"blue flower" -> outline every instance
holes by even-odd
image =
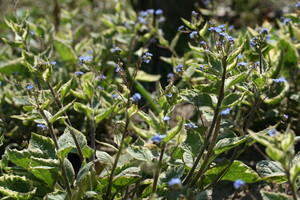
[[[223,110],[219,113],[222,115],[223,116],[230,114],[231,109],[229,108],[227,108]]]
[[[234,37],[230,36],[226,36],[227,40],[231,43],[234,42]]]
[[[165,95],[170,98],[172,97],[172,94],[170,93]]]
[[[170,80],[174,78],[174,74],[172,73],[168,73],[167,76],[168,80]]]
[[[268,29],[266,28],[262,28],[260,32],[261,34],[265,34],[268,33]]]
[[[272,129],[268,131],[269,136],[272,136],[270,137],[277,135],[277,130],[276,129]]]
[[[85,73],[81,71],[77,71],[73,73],[77,76],[82,75]]]
[[[183,65],[181,64],[176,66],[175,67],[175,71],[179,73],[180,71],[181,73],[183,69]]]
[[[143,62],[144,62],[148,64],[150,62],[153,55],[152,53],[147,52],[142,56]]]
[[[245,182],[243,180],[239,179],[235,181],[234,181],[233,185],[235,189],[239,189],[241,187],[245,186]]]
[[[120,48],[116,46],[117,47],[112,48],[111,51],[112,52],[122,51],[121,50]]]
[[[108,78],[104,75],[100,75],[96,77],[98,80],[104,79],[104,80]]]
[[[178,178],[172,178],[168,183],[169,186],[180,185],[181,184],[181,180]]]
[[[159,9],[158,8],[155,12],[156,15],[162,15],[163,14],[163,10]]]
[[[26,87],[29,92],[31,90],[35,87],[33,85],[27,84],[27,85]]]
[[[142,97],[140,93],[136,93],[132,96],[133,102],[139,102],[137,101],[141,100]]]
[[[43,130],[47,129],[47,126],[43,124],[38,124],[36,125],[39,129],[40,128]]]
[[[281,77],[277,79],[273,79],[274,82],[277,83],[281,83],[286,82],[286,79],[283,77]]]
[[[179,31],[183,29],[184,27],[184,25],[180,25],[182,26],[179,26],[177,30]]]
[[[286,114],[283,115],[284,118],[288,119],[289,116]]]
[[[257,43],[256,40],[257,42],[257,37],[255,37],[250,40],[250,44],[252,47],[256,47]]]
[[[195,16],[199,14],[195,11],[192,11],[192,15]]]
[[[202,41],[201,40],[200,45],[203,45],[204,46],[208,44],[204,41]]]
[[[243,57],[241,53],[240,54],[239,53],[237,57],[240,59]]]
[[[299,6],[300,8],[300,2],[296,2],[298,3],[294,6],[298,8]]]
[[[81,62],[87,62],[91,61],[93,57],[91,56],[80,56],[79,59]]]
[[[32,36],[36,34],[34,33],[36,32],[32,31],[30,33]]]
[[[113,94],[112,97],[114,100],[118,98],[120,96],[117,94]]]
[[[227,33],[223,32],[219,33],[219,35],[223,37],[224,37],[228,35]]]
[[[288,18],[284,18],[283,21],[284,26],[285,25],[292,20]]]
[[[189,129],[193,129],[198,128],[198,126],[192,122],[188,123],[185,123],[184,126]]]
[[[194,39],[194,38],[197,33],[197,31],[192,31],[189,35],[190,38],[193,39]]]
[[[92,55],[93,54],[93,50],[88,50],[88,54]]]
[[[164,121],[169,121],[171,118],[169,116],[165,116],[161,119]]]
[[[56,64],[56,61],[52,61],[51,64],[54,65]]]
[[[240,62],[239,61],[238,66],[245,66],[249,63],[244,62]]]
[[[166,137],[166,135],[158,135],[151,137],[150,140],[155,143],[160,143],[162,139]]]
[[[199,67],[199,70],[203,71],[204,69],[204,65],[201,64]]]

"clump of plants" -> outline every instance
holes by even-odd
[[[239,199],[243,197],[256,198],[251,191],[251,185],[261,185],[259,199],[298,199],[300,165],[296,144],[299,139],[296,133],[299,129],[297,122],[299,108],[299,44],[300,36],[298,3],[292,12],[274,24],[266,22],[260,26],[238,30],[228,24],[221,24],[213,20],[204,20],[199,11],[192,11],[190,20],[182,18],[182,23],[172,41],[166,40],[161,28],[164,22],[164,12],[160,9],[150,9],[136,13],[124,1],[117,1],[114,11],[101,14],[97,19],[97,25],[85,28],[83,24],[90,24],[90,20],[79,16],[85,12],[77,10],[71,11],[63,10],[55,25],[47,22],[45,18],[37,18],[30,12],[4,20],[6,33],[1,36],[3,50],[0,59],[0,129],[3,152],[1,160],[0,189],[2,199],[47,199],[51,200],[84,199],[211,199],[215,186],[221,182],[231,182],[232,198]],[[145,72],[159,52],[153,51],[153,42],[168,51],[170,56],[159,56],[171,72],[166,77]],[[181,55],[177,54],[178,42],[183,36],[189,49]],[[248,151],[264,158],[253,163],[242,159]],[[275,190],[267,190],[266,185],[286,186]],[[156,85],[154,90],[147,89],[147,84]],[[161,84],[160,79],[167,79],[167,84]],[[180,108],[185,114],[179,114]],[[188,105],[191,109],[186,111]]]

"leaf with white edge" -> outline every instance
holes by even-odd
[[[156,82],[160,80],[161,76],[161,75],[150,74],[145,72],[146,71],[139,70],[136,75],[135,79],[139,81],[150,82]]]
[[[25,169],[29,167],[30,163],[30,156],[31,156],[30,152],[26,149],[19,151],[15,149],[9,149],[9,147],[6,151],[6,152],[8,156],[9,161],[20,167],[26,168]]]
[[[193,30],[196,30],[198,28],[190,22],[186,20],[183,18],[181,18],[181,19],[185,25],[189,28]]]
[[[70,45],[68,45],[68,42],[63,40],[56,37],[54,39],[54,45],[58,53],[63,61],[76,61],[77,59],[77,57],[74,51]]]
[[[227,95],[222,102],[222,106],[225,107],[232,107],[237,104],[241,101],[244,95],[242,92],[242,94],[240,93],[232,93],[228,95]]]
[[[132,184],[137,181],[140,177],[139,172],[142,170],[138,167],[131,167],[127,168],[120,173],[115,176],[114,181],[114,186],[119,187],[123,187]]]
[[[56,157],[56,155],[54,143],[52,139],[48,137],[43,136],[33,133],[32,132],[31,137],[28,147],[28,149],[33,155],[35,152],[39,152],[39,157],[42,156],[42,158],[50,158],[55,159]]]
[[[183,126],[183,124],[184,120],[182,119],[181,119],[177,126],[176,126],[170,130],[168,132],[167,130],[166,137],[165,136],[162,140],[162,142],[168,143],[167,142],[171,140],[182,130]]]
[[[247,166],[247,165],[240,161],[235,160],[230,166],[225,173],[221,180],[235,181],[236,180],[240,179],[244,181],[246,183],[253,183],[258,181],[259,179],[259,177],[257,173],[251,168]],[[215,176],[221,173],[228,165],[228,163],[225,163],[225,165],[220,165],[208,170],[207,171],[205,174],[207,176]]]
[[[75,102],[74,105],[74,110],[78,112],[86,114],[89,118],[90,120],[93,112],[93,109],[88,106],[81,103]]]
[[[67,194],[65,191],[55,191],[57,192],[48,193],[45,197],[44,196],[45,200],[66,200]]]
[[[214,151],[216,155],[218,155],[222,153],[239,145],[247,141],[248,137],[246,136],[239,136],[241,137],[227,138],[226,138],[219,140],[214,148]]]
[[[188,90],[190,91],[185,91],[180,95],[182,99],[198,107],[205,106],[213,107],[213,105],[212,100],[210,95],[203,93],[201,93],[195,90],[194,91]]]
[[[129,126],[140,136],[143,138],[148,139],[153,136],[156,135],[154,134],[150,131],[142,129],[136,126],[135,126],[133,122],[130,122]]]
[[[235,85],[244,81],[247,77],[250,72],[244,72],[237,75],[233,76],[232,76],[226,79],[225,82],[225,89],[227,89]]]
[[[95,120],[96,124],[100,123],[103,119],[107,118],[113,111],[115,107],[116,106],[112,106],[109,108],[105,109],[100,112],[100,114],[98,114],[95,116]]]
[[[71,184],[69,185],[73,185],[73,183],[75,179],[75,172],[72,164],[66,157],[64,160],[64,165],[66,172],[66,176],[67,174],[68,182]]]
[[[259,161],[256,165],[256,170],[261,177],[263,177],[260,179],[269,182],[274,182],[274,181],[280,184],[281,183],[283,183],[287,181],[287,177],[280,163],[273,161],[265,160],[261,160],[263,161]]]
[[[0,177],[0,192],[8,197],[11,197],[17,199],[32,199],[32,197],[35,193],[36,192],[36,188],[33,187],[31,181],[27,179],[24,177],[12,175],[6,175]]]
[[[286,194],[281,193],[277,193],[264,191],[260,191],[263,200],[289,200],[293,199],[291,197],[286,195]]]
[[[58,176],[58,169],[57,167],[41,166],[35,166],[37,167],[32,167],[29,169],[32,174],[37,178],[39,179],[51,187],[53,187],[57,180]]]
[[[52,124],[62,115],[72,106],[74,102],[72,102],[68,104],[62,108],[53,116],[49,119],[49,122]]]
[[[139,146],[131,146],[127,148],[127,152],[134,158],[138,160],[145,161],[151,161],[153,157],[151,152],[148,148]]]
[[[63,102],[64,98],[67,96],[70,91],[72,84],[73,79],[71,77],[71,79],[60,87],[59,92],[58,90],[60,100]]]

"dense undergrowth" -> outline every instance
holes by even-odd
[[[299,43],[300,37],[299,3],[291,6],[294,11],[271,23],[266,21],[260,26],[238,30],[228,24],[221,24],[213,20],[205,20],[199,11],[193,11],[189,19],[182,18],[182,23],[172,41],[165,40],[161,27],[165,20],[163,9],[152,9],[136,12],[124,1],[115,1],[115,10],[101,13],[82,9],[67,9],[62,7],[54,23],[50,23],[46,18],[35,16],[29,11],[21,11],[14,16],[5,18],[1,26],[0,81],[0,128],[2,148],[0,190],[2,199],[47,199],[51,200],[78,199],[204,199],[212,199],[215,185],[229,181],[232,194],[219,199],[255,198],[260,199],[298,199],[300,164],[297,147],[299,127],[300,99]],[[154,58],[158,58],[171,73],[164,77],[146,72]],[[178,53],[178,41],[183,39],[186,49],[183,53]],[[260,194],[254,196],[249,188],[257,183]],[[159,56],[154,46],[167,51],[167,56]],[[253,160],[247,160],[249,153]],[[162,85],[159,80],[166,80]],[[96,21],[91,20],[96,15]]]

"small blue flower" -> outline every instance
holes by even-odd
[[[140,12],[140,16],[145,17],[147,17],[150,13],[151,15],[151,10],[147,11],[142,11]],[[154,12],[153,10],[152,14]]]
[[[120,96],[117,94],[113,94],[112,97],[114,100],[118,98]]]
[[[198,126],[192,122],[188,123],[185,123],[184,126],[189,129],[193,129],[198,128]]]
[[[160,143],[162,139],[166,137],[166,135],[158,135],[151,137],[150,140],[155,143]]]
[[[268,33],[268,29],[266,28],[262,28],[260,32],[262,34],[267,34]]]
[[[163,14],[163,10],[159,9],[158,8],[155,12],[156,15],[162,15]]]
[[[223,110],[219,113],[222,115],[223,116],[230,114],[231,109],[229,108],[227,108]]]
[[[104,75],[100,75],[96,77],[99,81],[100,80],[104,79],[104,80],[108,78]]]
[[[224,37],[228,35],[227,33],[223,32],[219,33],[219,35],[223,37]]]
[[[141,100],[142,97],[140,93],[136,93],[132,96],[133,102],[139,102],[137,101]]]
[[[52,65],[56,65],[56,61],[52,61],[51,63]]]
[[[169,116],[165,116],[161,119],[164,121],[169,121],[171,118]]]
[[[234,42],[234,37],[230,36],[226,36],[227,40],[231,43]]]
[[[36,32],[32,31],[30,33],[32,36],[36,34],[34,33]]]
[[[273,79],[274,82],[277,83],[281,83],[286,82],[286,79],[283,77],[281,77],[277,79]]]
[[[235,181],[234,181],[233,185],[235,189],[239,189],[241,187],[245,186],[245,182],[243,180],[239,179]]]
[[[153,55],[152,53],[147,52],[142,56],[143,62],[144,62],[148,64],[150,62]]]
[[[270,137],[277,135],[277,130],[276,129],[272,129],[268,131],[269,136],[272,136]]]
[[[177,30],[180,31],[184,28],[184,25],[180,25],[182,26],[179,26]]]
[[[112,48],[111,51],[112,52],[117,52],[122,50],[120,48],[116,46],[117,47]]]
[[[180,185],[181,185],[181,180],[178,178],[172,178],[168,183],[169,186]]]
[[[93,50],[88,50],[88,54],[92,55],[93,54]]]
[[[199,14],[195,11],[192,11],[192,15],[195,16]]]
[[[33,85],[27,84],[26,89],[29,91],[33,89],[35,87]]]
[[[239,53],[237,57],[240,59],[243,57],[241,53],[240,54]]]
[[[295,7],[299,8],[297,7],[300,7],[300,2],[297,2],[295,6]]]
[[[174,78],[174,74],[172,73],[168,73],[167,76],[168,80],[170,80]]]
[[[266,41],[269,41],[270,39],[270,35],[266,35]]]
[[[204,41],[202,41],[201,40],[200,45],[206,46],[208,44]]]
[[[244,62],[240,62],[236,65],[241,66],[245,66],[249,63]]]
[[[140,17],[138,17],[138,22],[142,24],[148,24],[148,22],[144,19],[146,18]]]
[[[195,35],[196,37],[197,31],[192,31],[189,35],[190,38],[193,39],[194,39]]]
[[[288,119],[289,116],[286,114],[283,115],[284,118]]]
[[[43,130],[47,129],[47,126],[43,124],[38,124],[36,125],[39,129],[40,128]]]
[[[183,69],[183,65],[181,64],[180,64],[176,66],[175,67],[175,71],[179,73],[180,71],[181,73]]]
[[[257,42],[257,37],[255,37],[250,40],[250,44],[252,47],[256,47],[257,43],[256,40]]]
[[[165,95],[170,98],[172,97],[172,94],[170,93]]]
[[[87,62],[91,61],[93,57],[91,56],[80,56],[79,59],[81,62]]]
[[[230,25],[228,28],[228,30],[231,30],[235,28],[234,25]]]
[[[77,71],[73,73],[77,76],[82,75],[85,73],[81,71]]]
[[[203,71],[205,66],[201,64],[199,67],[199,70]]]
[[[284,26],[285,25],[292,20],[288,18],[284,18],[283,21]]]

